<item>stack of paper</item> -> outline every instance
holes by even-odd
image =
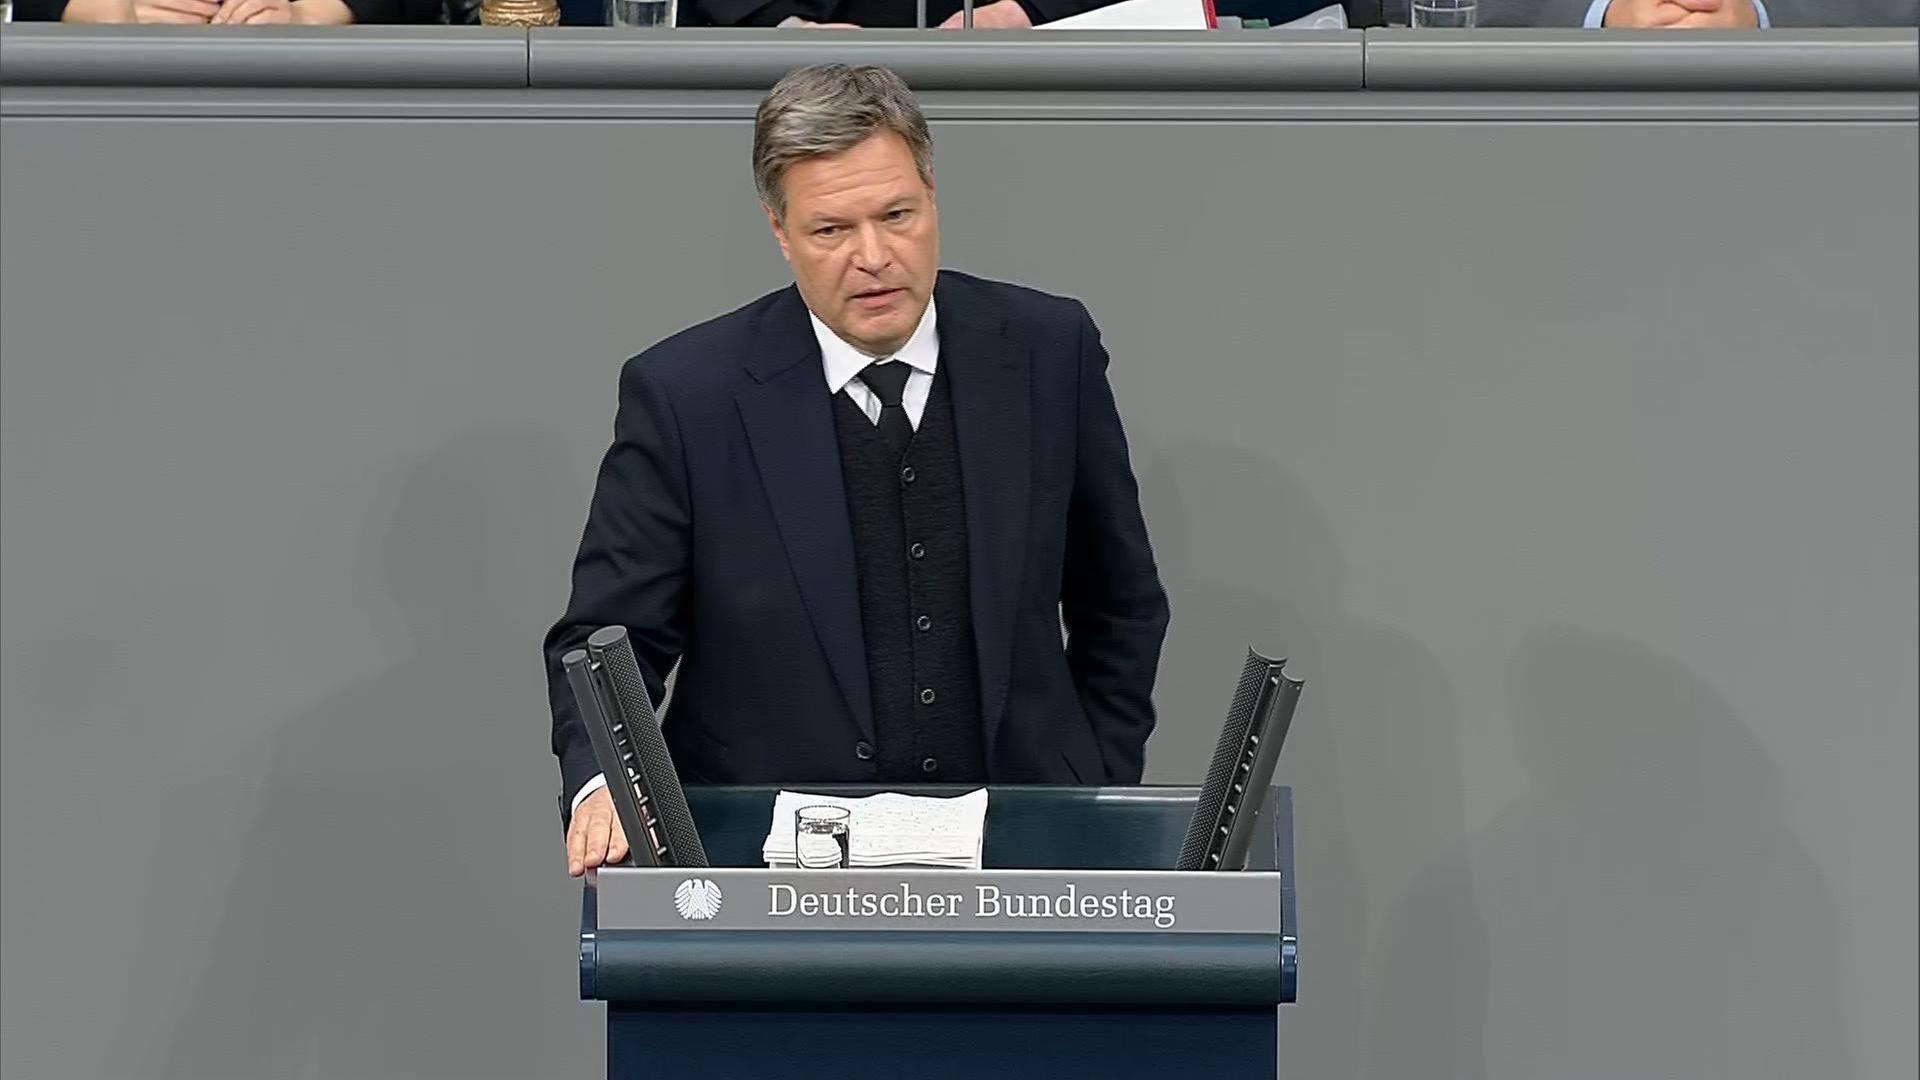
[[[1086,30],[1206,30],[1212,28],[1209,7],[1203,0],[1122,0],[1098,8],[1038,25],[1036,29]]]
[[[814,795],[782,790],[776,797],[770,829],[763,846],[763,859],[772,868],[789,868],[795,865],[795,814],[801,807],[829,805],[848,808],[849,866],[856,868],[918,867],[980,869],[988,793],[984,787],[961,796],[945,798],[886,793],[856,798]]]

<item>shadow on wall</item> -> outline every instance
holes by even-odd
[[[1155,447],[1136,442],[1143,502],[1173,614],[1157,695],[1161,720],[1148,757],[1151,782],[1193,782],[1203,774],[1247,646],[1285,656],[1307,686],[1279,767],[1279,779],[1295,789],[1297,869],[1300,875],[1301,1003],[1281,1011],[1282,1074],[1316,1078],[1482,1076],[1487,932],[1478,922],[1462,838],[1465,826],[1456,745],[1458,714],[1446,679],[1433,656],[1405,633],[1349,617],[1341,596],[1346,571],[1335,537],[1305,489],[1275,462],[1241,448],[1198,442]],[[1420,933],[1379,941],[1383,901],[1411,891],[1425,917],[1451,928],[1447,936]]]
[[[1777,770],[1727,703],[1688,671],[1627,640],[1562,629],[1535,632],[1511,659],[1510,682],[1518,746],[1531,779],[1528,793],[1471,842],[1473,878],[1493,929],[1494,992],[1488,1003],[1488,1078],[1511,1080],[1647,1077],[1740,1077],[1761,1080],[1844,1080],[1854,1074],[1845,1029],[1836,904],[1812,858],[1785,825]],[[1423,937],[1456,929],[1437,921],[1452,909],[1433,907],[1416,889],[1395,919],[1402,936]]]
[[[405,630],[380,635],[399,642],[390,668],[276,724],[261,813],[244,837],[240,876],[226,898],[208,965],[174,1034],[164,1076],[181,1080],[402,1077],[492,1078],[570,1075],[601,1061],[596,1010],[579,1002],[573,963],[578,891],[565,878],[537,640],[564,603],[565,564],[587,501],[562,448],[528,428],[496,427],[467,432],[404,469],[375,508],[352,508],[377,524],[359,573],[368,610],[399,610]]]

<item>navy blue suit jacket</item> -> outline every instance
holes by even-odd
[[[654,701],[676,659],[680,666],[662,727],[678,768],[688,782],[777,784],[871,783],[876,765],[855,750],[874,733],[852,533],[832,408],[817,341],[799,292],[791,286],[668,339],[625,363],[613,438],[602,465],[575,565],[569,609],[546,636],[545,650],[564,817],[574,793],[600,771],[558,659],[600,625],[626,625]],[[972,612],[989,776],[992,783],[1137,784],[1155,717],[1151,694],[1170,611],[1153,559],[1098,331],[1080,302],[943,270],[936,284],[941,370],[948,383],[963,476]]]

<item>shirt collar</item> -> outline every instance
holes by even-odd
[[[859,351],[838,336],[809,310],[809,317],[821,351],[826,380],[831,393],[839,393],[875,359]],[[910,338],[892,358],[930,375],[935,372],[939,352],[935,303],[930,297],[927,309]]]

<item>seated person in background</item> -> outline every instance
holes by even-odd
[[[15,0],[15,17],[23,21],[240,25],[292,24],[341,25],[360,23],[431,23],[440,21],[440,0]]]
[[[1537,25],[1622,28],[1723,29],[1759,28],[1769,24],[1761,0],[1547,0]]]
[[[1572,26],[1616,28],[1724,29],[1745,28],[1913,26],[1920,22],[1920,0],[1481,0],[1479,11],[1481,26]]]
[[[1572,5],[1581,9],[1580,25],[1591,28],[1724,28],[1909,26],[1915,25],[1920,6],[1913,0],[1571,0]],[[1569,0],[1548,0],[1553,4]]]
[[[696,8],[703,22],[726,26],[746,26],[911,28],[916,25],[916,0],[709,0],[682,0],[683,8]],[[1105,6],[1115,0],[976,0],[973,25],[977,28],[1022,29]],[[927,25],[950,30],[962,27],[962,0],[927,0]]]

